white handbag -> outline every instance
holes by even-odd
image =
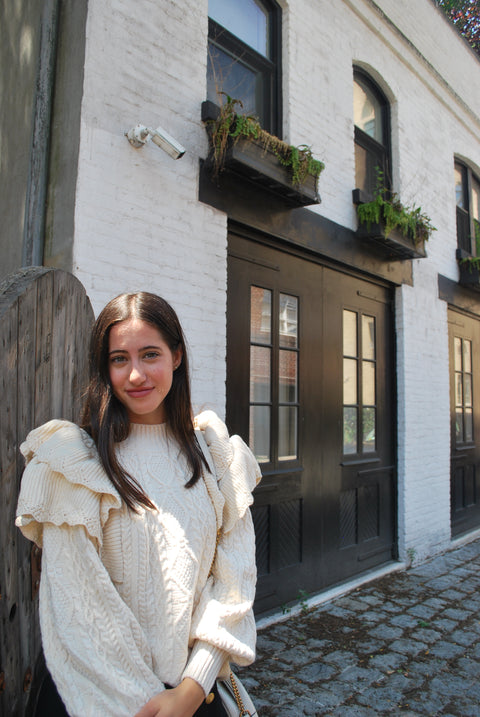
[[[220,698],[229,717],[258,717],[257,711],[247,691],[238,677],[231,672],[230,673],[229,679],[217,679],[216,684]]]

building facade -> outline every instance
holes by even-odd
[[[21,166],[5,154],[1,181],[12,177],[2,210],[7,219],[2,242],[14,265],[42,263],[71,271],[84,285],[96,312],[120,291],[156,291],[173,303],[184,326],[192,354],[194,403],[226,415],[228,426],[249,441],[262,465],[264,479],[256,492],[254,509],[259,576],[258,611],[264,611],[395,560],[419,560],[447,549],[453,538],[480,529],[480,299],[478,278],[480,187],[480,65],[477,57],[431,0],[314,0],[136,0],[50,0],[39,17],[35,3],[24,3],[24,15],[4,18],[14,40],[9,50],[26,100],[2,120],[2,149],[27,105],[30,113],[21,128],[29,149]],[[316,193],[286,180],[265,148],[236,145],[228,151],[226,168],[214,178],[209,157],[209,122],[228,97],[243,101],[235,109],[258,118],[263,129],[296,147],[306,144],[324,165]],[[386,194],[427,216],[435,229],[425,244],[359,223],[358,207],[370,203],[381,185]],[[137,125],[165,128],[187,151],[176,161],[150,141],[136,149],[124,134]]]

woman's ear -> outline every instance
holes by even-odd
[[[183,353],[181,348],[179,348],[172,352],[173,360],[173,369],[176,370],[181,364],[183,356]]]

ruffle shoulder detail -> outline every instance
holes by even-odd
[[[248,508],[253,502],[252,491],[261,479],[261,473],[260,468],[252,452],[241,437],[237,435],[229,436],[227,428],[223,421],[212,411],[204,411],[195,418],[195,426],[202,431],[214,463],[219,488],[225,500],[223,520],[223,532],[228,533],[239,519],[242,518]]]
[[[123,501],[103,469],[94,442],[89,435],[75,424],[66,421],[52,420],[29,433],[19,448],[26,460],[26,466],[22,479],[17,509],[16,524],[26,537],[42,547],[44,522],[56,525],[83,526],[98,548],[102,546],[102,532],[110,511],[121,507]]]

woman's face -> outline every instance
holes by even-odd
[[[180,363],[182,356],[181,348],[172,352],[160,333],[153,325],[138,319],[130,319],[114,325],[109,333],[109,375],[114,395],[126,407],[130,421],[134,423],[157,424],[165,422],[167,418],[164,405],[164,401],[172,386],[173,372]]]

